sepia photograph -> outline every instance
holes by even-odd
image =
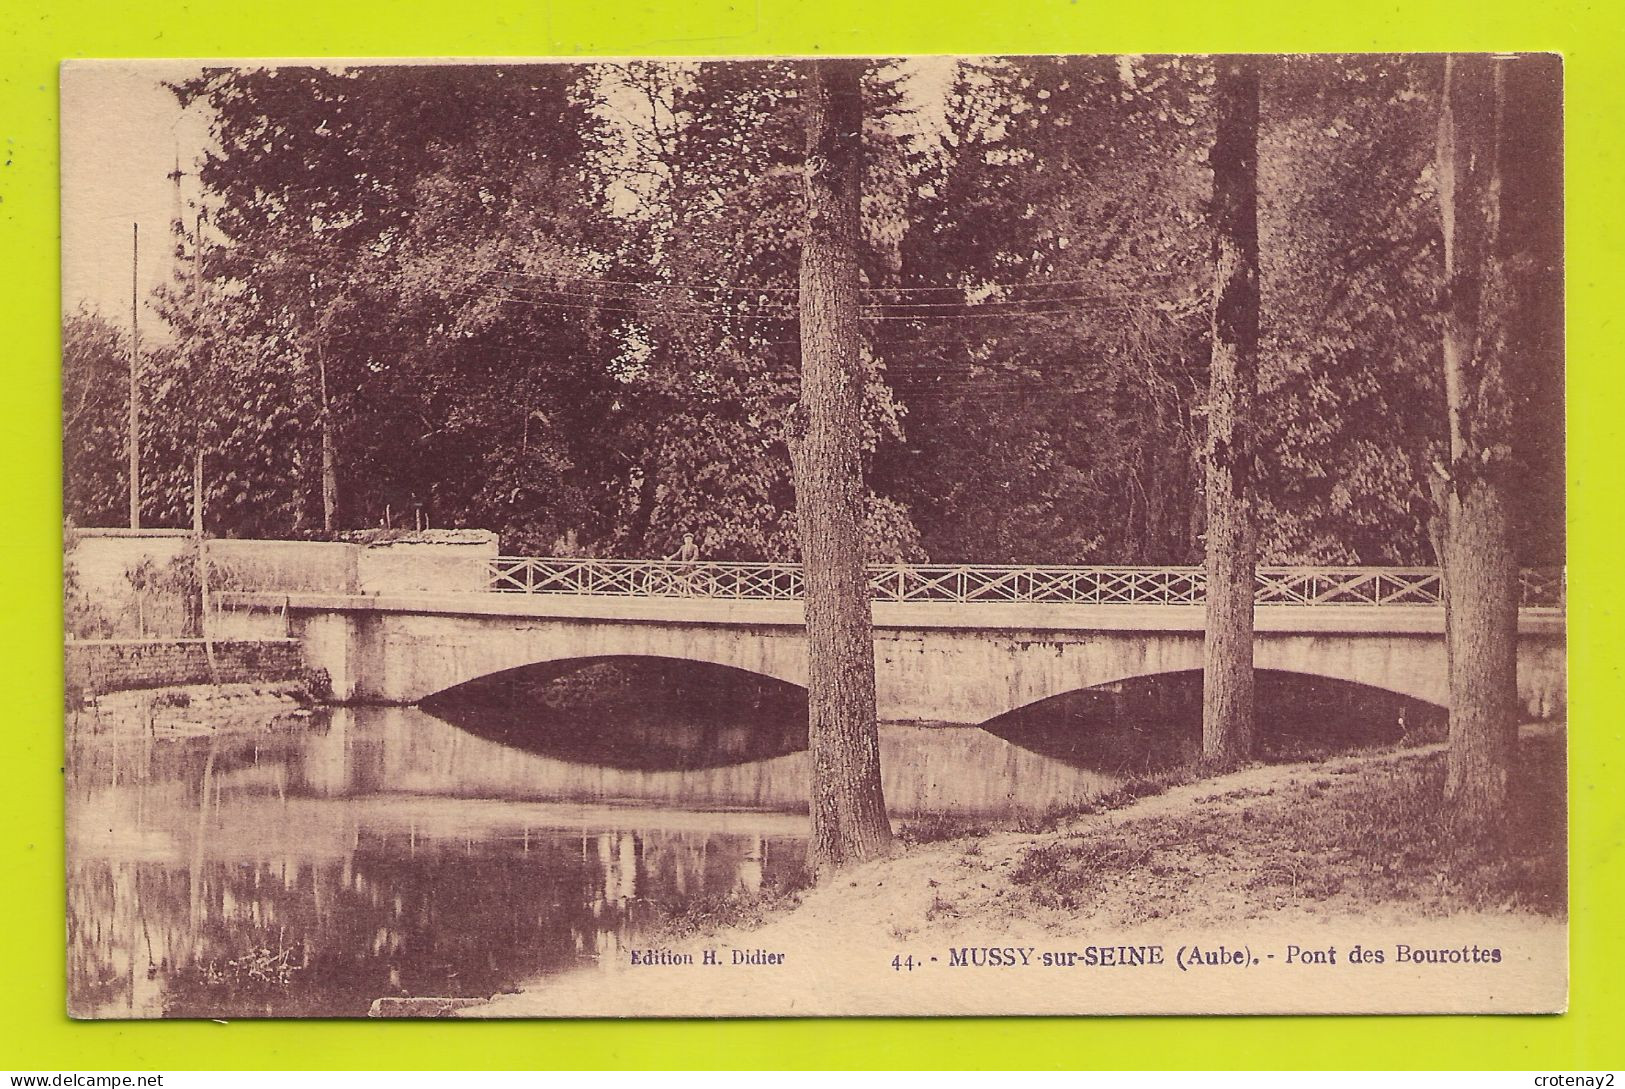
[[[70,60],[61,67],[62,397],[67,1004],[75,1019],[723,1017],[1564,1012],[1569,987],[1563,58],[1543,52],[507,60]]]

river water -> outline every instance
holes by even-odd
[[[671,912],[711,899],[799,882],[803,870],[807,765],[804,710],[771,699],[732,712],[642,704],[563,712],[531,704],[332,708],[308,717],[220,723],[198,708],[188,730],[153,731],[133,722],[69,732],[67,920],[70,1009],[81,1017],[356,1015],[382,995],[485,996],[611,956],[638,941]],[[990,729],[885,724],[880,733],[886,799],[894,819],[950,814],[974,821],[1087,801],[1142,766],[1102,761],[1100,752],[1172,752],[1181,747],[1129,720],[1113,732],[1066,730],[1066,722],[990,724]],[[1067,739],[1107,737],[1112,744],[1084,750]]]
[[[804,856],[806,755],[797,751],[720,763],[716,752],[696,766],[630,767],[588,762],[478,735],[416,708],[337,708],[315,719],[189,737],[120,730],[73,738],[70,745],[68,910],[71,1010],[82,1016],[202,1016],[359,1015],[385,995],[485,995],[615,954],[677,906],[798,879]],[[995,814],[1022,807],[1084,799],[1110,780],[976,730],[889,725],[881,731],[887,794],[893,813]],[[690,750],[728,750],[738,732],[689,730]]]

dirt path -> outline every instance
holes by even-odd
[[[1339,758],[1319,763],[1260,767],[1186,785],[1037,835],[1005,832],[927,845],[841,875],[755,929],[730,928],[666,946],[622,950],[595,969],[540,981],[524,991],[463,1012],[463,1016],[906,1014],[1093,1012],[1534,1010],[1562,1007],[1566,985],[1561,731],[1527,731],[1519,836],[1507,850],[1472,853],[1452,843],[1437,810],[1443,758],[1439,747]],[[1400,947],[1438,954],[1416,964]]]

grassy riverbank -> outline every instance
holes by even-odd
[[[1526,729],[1507,843],[1462,845],[1452,836],[1441,804],[1445,754],[1439,745],[1336,757],[1313,763],[1260,767],[1197,783],[1176,772],[1131,782],[1086,806],[1015,818],[1005,827],[932,819],[902,824],[900,854],[878,868],[942,867],[943,874],[929,879],[933,904],[916,923],[900,917],[892,925],[901,933],[920,933],[943,917],[974,915],[978,922],[1019,917],[1061,927],[1086,919],[1089,925],[1131,926],[1154,920],[1216,922],[1261,916],[1284,909],[1327,914],[1401,910],[1433,916],[1479,910],[1560,914],[1566,904],[1564,743],[1561,729],[1543,726]],[[800,904],[806,881],[766,888],[760,895],[701,901],[669,917],[659,939],[681,940],[728,927],[750,928]]]
[[[903,845],[893,858],[854,869],[814,889],[773,888],[762,896],[699,904],[668,920],[665,932],[646,946],[698,954],[706,948],[781,949],[802,960],[877,957],[887,949],[943,950],[968,945],[1139,937],[1258,928],[1277,934],[1285,927],[1332,935],[1356,927],[1400,926],[1409,934],[1513,931],[1530,928],[1544,948],[1560,949],[1566,894],[1564,737],[1560,726],[1535,726],[1523,731],[1509,836],[1502,843],[1465,845],[1452,835],[1441,801],[1445,754],[1441,746],[1368,752],[1307,763],[1255,767],[1221,777],[1175,785],[1055,820],[1054,826],[977,830],[978,834]],[[605,963],[600,971],[546,981],[469,1014],[518,1016],[626,1008],[627,964]],[[723,1012],[730,1007],[678,990],[664,1011],[658,1005],[659,971],[636,975],[643,1002],[656,1012]],[[879,1011],[886,1003],[830,995],[825,1008]]]
[[[1266,916],[1283,911],[1332,916],[1379,913],[1435,917],[1467,912],[1562,914],[1566,899],[1563,739],[1560,732],[1549,731],[1524,739],[1509,836],[1499,843],[1463,843],[1452,833],[1442,805],[1445,754],[1438,749],[1344,758],[1284,768],[1262,768],[1183,788],[1174,796],[1131,808],[1123,821],[1085,821],[1037,842],[1014,844],[997,863],[1005,911],[1057,924],[1084,916],[1095,925],[1134,926],[1158,919],[1205,925]],[[990,872],[975,843],[962,848],[958,864]]]

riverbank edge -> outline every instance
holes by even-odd
[[[1164,816],[1195,815],[1206,807],[1247,806],[1299,781],[1346,773],[1351,764],[1374,770],[1417,762],[1445,753],[1445,743],[1388,747],[1287,764],[1257,764],[1224,775],[1186,779],[1158,792],[1061,819],[1042,831],[1025,832],[1008,829],[906,845],[887,858],[851,868],[812,888],[789,894],[776,890],[739,898],[731,922],[689,932],[681,939],[660,947],[663,955],[701,959],[707,949],[759,945],[763,930],[821,934],[837,949],[846,936],[828,925],[830,918],[855,923],[864,910],[868,890],[898,884],[898,876],[925,868],[939,874],[942,884],[950,882],[962,855],[982,853],[1012,855],[1050,847],[1095,832],[1132,833],[1134,824]],[[604,996],[638,984],[632,967],[616,963],[535,982],[517,991],[475,1001],[422,998],[409,1003],[375,1002],[369,1017],[426,1016],[484,1018],[601,1016]],[[1566,913],[1556,917],[1531,913],[1506,917],[1547,933],[1566,930]],[[1558,721],[1524,725],[1522,739],[1561,737],[1566,726]],[[900,942],[917,940],[928,926],[894,925],[890,934]],[[697,1009],[623,1011],[625,1015],[664,1016],[706,1015]],[[998,882],[995,898],[1015,888],[1008,873],[985,872],[977,876]],[[922,916],[928,925],[933,909],[947,901],[934,890],[932,905]],[[1428,928],[1452,924],[1457,916],[1426,920]],[[1025,919],[1020,929],[1028,937],[1038,928]],[[1179,918],[1160,920],[1164,929],[1181,925]],[[1299,922],[1286,910],[1269,917]],[[1464,911],[1461,920],[1478,920],[1485,917]],[[1340,919],[1332,923],[1354,924],[1364,919]],[[934,877],[927,882],[935,890],[940,882]]]

